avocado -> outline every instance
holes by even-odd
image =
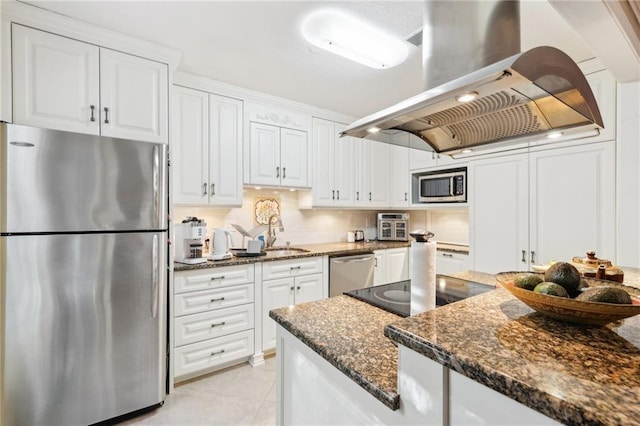
[[[550,282],[542,282],[534,287],[534,292],[546,294],[559,297],[564,297],[568,299],[569,295],[566,289],[560,285],[556,283]]]
[[[563,262],[559,262],[550,266],[544,274],[544,280],[548,282],[552,282],[560,285],[570,293],[574,292],[578,287],[580,285],[581,277],[576,267],[569,263]]]
[[[536,286],[538,284],[544,281],[542,276],[538,274],[526,273],[516,276],[514,282],[514,286],[522,288],[529,290],[533,290]]]
[[[576,297],[575,300],[594,302],[598,302],[618,304],[631,304],[632,302],[630,295],[625,291],[619,288],[603,286],[592,287],[585,290]]]

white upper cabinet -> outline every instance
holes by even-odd
[[[122,53],[15,24],[12,27],[13,123],[68,131],[164,143],[168,143],[168,65]]]
[[[13,121],[18,124],[99,135],[100,131],[99,112],[100,105],[99,82],[99,47],[19,25],[12,25],[13,57]]]
[[[310,177],[308,139],[308,132],[310,128],[310,117],[303,114],[284,110],[278,108],[246,101],[245,106],[245,121],[250,137],[245,141],[244,168],[244,183],[252,185],[281,186],[292,188],[307,188],[311,186]]]
[[[242,148],[242,101],[193,89],[175,86],[173,100],[173,121],[172,154],[173,180],[173,200],[174,204],[201,205],[242,206],[241,152]]]
[[[408,207],[410,200],[410,185],[409,162],[409,148],[396,145],[390,145],[389,148],[390,153],[389,157],[391,162],[390,167],[389,192],[389,201],[391,207]]]
[[[356,143],[356,205],[364,207],[389,207],[389,178],[390,174],[389,157],[390,145],[386,143],[365,139],[358,139]]]
[[[529,154],[520,154],[470,162],[470,251],[474,258],[474,268],[479,271],[491,273],[513,270],[528,270],[532,264],[547,263],[551,261],[570,261],[573,256],[580,256],[589,250],[594,250],[603,257],[615,258],[615,149],[614,142],[602,142],[576,146],[534,151]]]
[[[100,69],[101,131],[102,135],[112,137],[133,139],[161,143],[168,143],[168,72],[167,65],[146,59],[122,53],[108,49],[100,48]]]

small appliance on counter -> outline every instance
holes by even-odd
[[[222,260],[231,259],[232,255],[229,251],[229,241],[232,235],[227,231],[221,228],[216,228],[213,232],[212,238],[213,244],[211,252],[207,257],[207,259],[212,260]]]
[[[378,226],[377,239],[383,241],[409,241],[409,215],[406,213],[378,213]]]
[[[361,242],[365,240],[364,233],[364,231],[362,230],[356,230],[354,231],[355,237],[355,242]]]
[[[206,238],[206,223],[202,220],[195,217],[188,217],[180,223],[175,225],[175,254],[174,261],[186,264],[195,264],[204,263],[208,260],[203,256],[204,239]]]

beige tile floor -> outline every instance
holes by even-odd
[[[267,358],[264,365],[256,367],[244,364],[177,386],[172,394],[167,397],[163,406],[155,410],[121,423],[121,425],[178,425],[182,426],[199,425],[275,425],[276,377],[276,368],[275,357]]]

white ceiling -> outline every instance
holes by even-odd
[[[357,117],[367,115],[422,91],[421,51],[415,47],[406,62],[388,70],[374,70],[313,47],[304,40],[299,29],[301,20],[316,8],[329,7],[347,10],[400,37],[405,37],[421,27],[423,2],[418,1],[383,0],[379,1],[70,1],[36,1],[32,4],[113,30],[180,50],[182,54],[180,70]],[[594,56],[577,35],[545,0],[523,0],[521,4],[522,50],[541,45],[550,45],[560,48],[578,62]]]

